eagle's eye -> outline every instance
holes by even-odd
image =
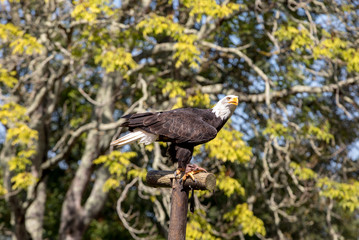
[[[226,100],[228,101],[232,98],[229,97],[227,97]]]

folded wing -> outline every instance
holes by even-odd
[[[213,126],[205,122],[201,118],[185,109],[178,109],[165,112],[133,114],[124,116],[126,120],[122,127],[128,127],[132,131],[137,128],[139,128],[149,133],[154,134],[159,136],[158,140],[161,141],[172,142],[180,144],[184,144],[187,143],[196,145],[204,143],[209,141],[216,137],[218,131]]]

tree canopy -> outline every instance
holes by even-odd
[[[174,170],[175,166],[166,155],[166,144],[158,143],[146,146],[134,144],[120,149],[112,149],[108,144],[123,133],[121,116],[133,112],[157,111],[183,107],[209,108],[221,97],[228,94],[238,95],[240,103],[232,119],[212,142],[196,147],[193,161],[217,176],[215,192],[195,192],[196,211],[188,216],[187,239],[357,239],[359,235],[359,127],[359,7],[357,1],[315,0],[306,1],[188,0],[157,1],[145,0],[43,0],[1,0],[0,6],[0,234],[15,239],[166,239],[168,229],[170,190],[150,188],[143,183],[148,170]]]

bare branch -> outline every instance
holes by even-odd
[[[125,215],[123,211],[122,212],[122,207],[121,205],[122,203],[125,199],[129,190],[138,180],[138,178],[134,178],[130,183],[126,185],[121,194],[120,197],[117,202],[117,207],[116,207],[118,215],[126,229],[127,229],[133,238],[137,240],[141,240],[154,239],[152,238],[144,237],[146,238],[139,237],[135,234],[141,234],[146,233],[146,231],[142,229],[140,230],[133,228],[127,221],[124,215]]]

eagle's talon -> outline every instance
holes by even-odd
[[[202,168],[195,164],[189,164],[186,166],[186,170],[185,173],[182,178],[183,182],[184,181],[189,177],[196,183],[197,181],[194,176],[194,174],[196,174],[202,172],[208,172],[203,168]]]
[[[177,176],[181,174],[181,172],[184,172],[186,170],[183,168],[178,168],[174,173],[174,177],[177,178]]]
[[[186,166],[186,170],[185,173],[181,179],[181,182],[184,182],[188,177],[191,178],[194,183],[197,183],[197,181],[194,176],[194,174],[196,174],[200,172],[207,172],[206,170],[202,168],[195,164],[189,164]]]

